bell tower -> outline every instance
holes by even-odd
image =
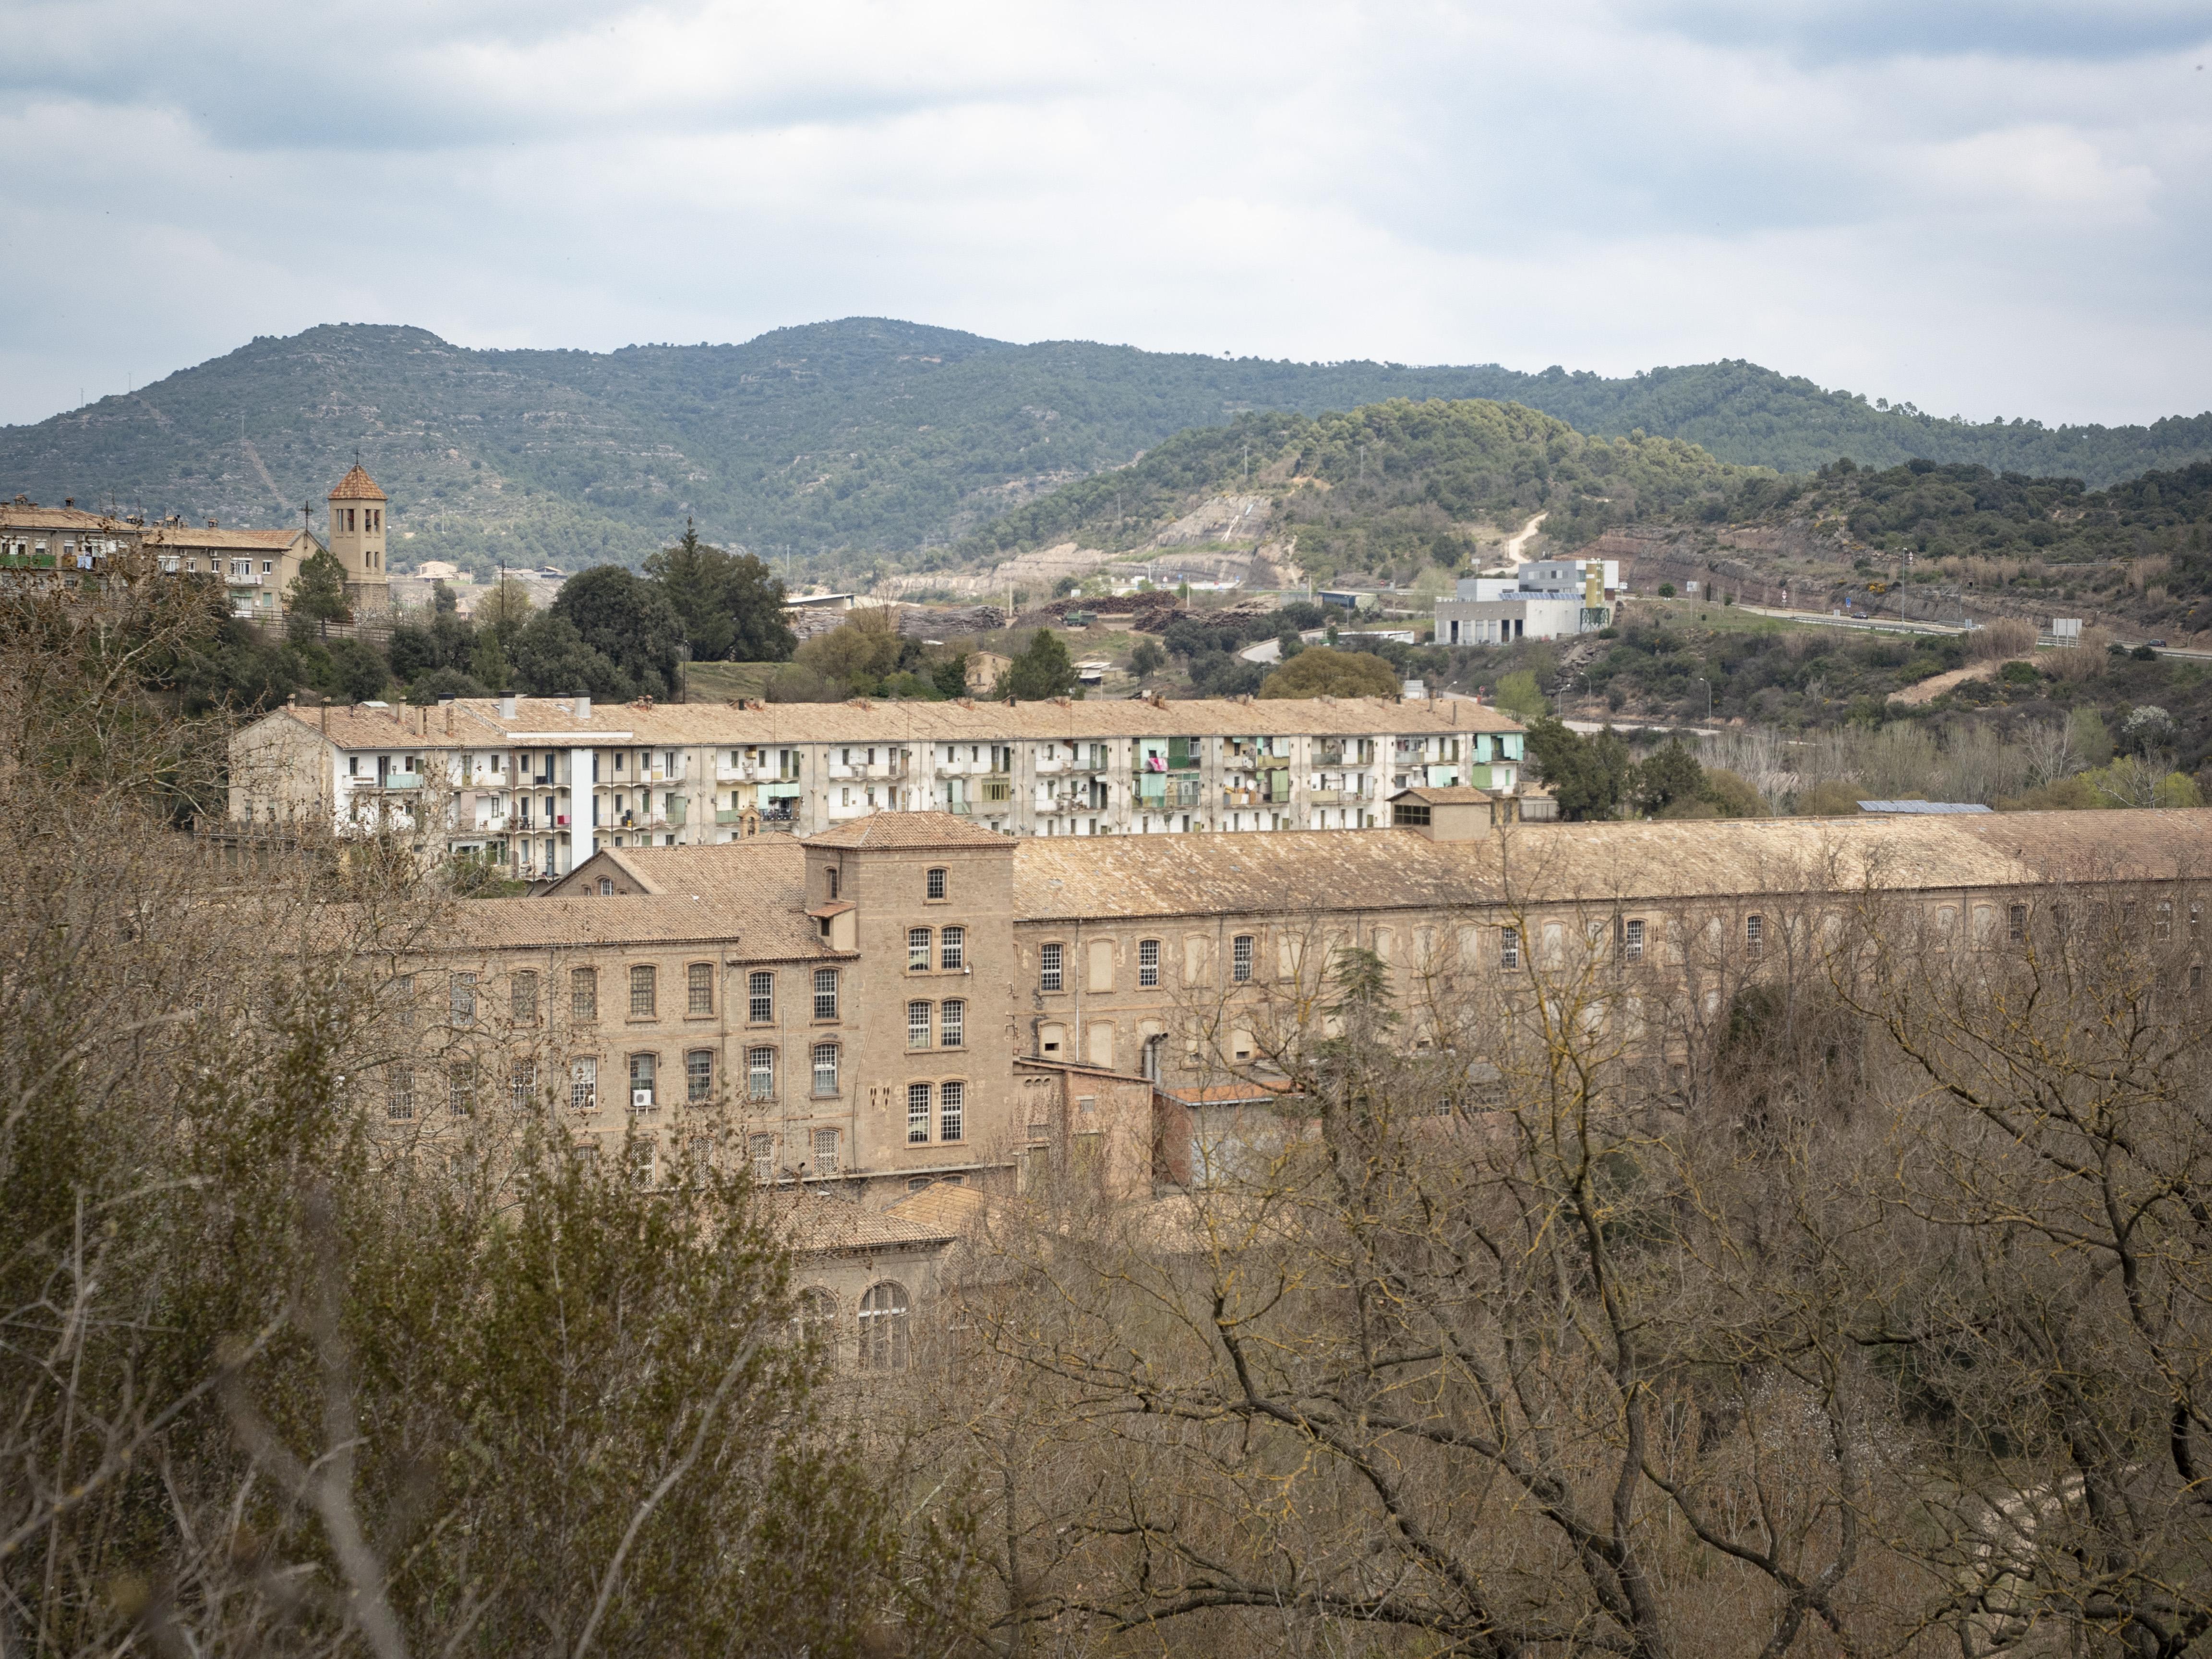
[[[389,608],[389,580],[386,567],[386,495],[357,461],[329,495],[329,549],[345,568],[349,597],[356,610],[382,611]]]

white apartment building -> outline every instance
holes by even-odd
[[[1345,699],[708,705],[599,704],[584,697],[453,699],[432,708],[364,705],[278,710],[246,726],[233,742],[229,817],[239,824],[328,823],[340,836],[393,830],[442,834],[447,846],[537,879],[568,874],[603,847],[710,845],[781,830],[811,835],[882,810],[945,811],[1005,835],[1048,836],[1370,828],[1389,822],[1389,797],[1405,787],[1472,785],[1508,795],[1518,790],[1523,728],[1494,708],[1461,700]]]

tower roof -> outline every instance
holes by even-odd
[[[365,470],[357,462],[328,495],[329,501],[356,500],[386,501],[387,497]]]

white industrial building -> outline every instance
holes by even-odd
[[[1441,645],[1504,644],[1519,639],[1550,640],[1593,631],[1607,624],[1620,581],[1618,561],[1539,560],[1522,564],[1513,575],[1461,579],[1455,598],[1437,602],[1435,640]]]

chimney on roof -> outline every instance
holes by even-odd
[[[591,717],[592,710],[591,696],[587,693],[578,693],[574,696],[574,715],[579,722],[587,722]]]
[[[64,497],[64,505],[65,508],[73,508],[74,505],[74,497]]]
[[[512,720],[517,717],[518,701],[516,694],[511,690],[502,690],[499,695],[499,711],[501,718]]]
[[[449,736],[453,735],[455,731],[455,722],[454,697],[450,695],[441,696],[440,701],[443,706],[445,733]]]
[[[216,517],[210,516],[206,521],[206,527],[212,530],[219,527]]]

